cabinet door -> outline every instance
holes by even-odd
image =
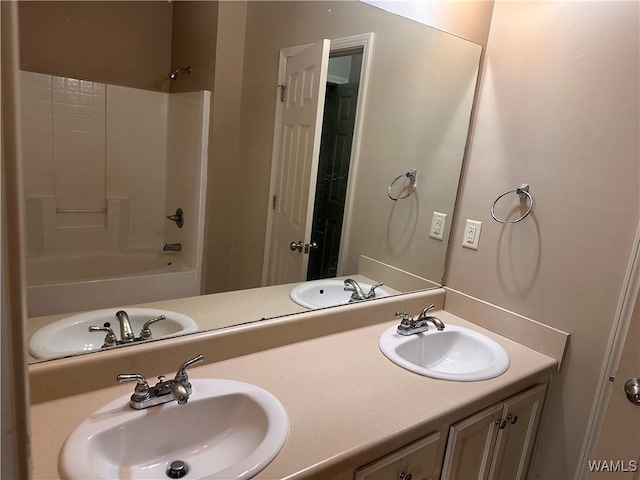
[[[487,479],[493,456],[495,443],[498,432],[498,426],[504,405],[500,403],[484,410],[452,426],[449,431],[449,436],[442,475],[443,480]]]
[[[440,433],[436,432],[427,436],[375,461],[368,465],[357,469],[355,473],[355,480],[434,480],[438,478],[442,458],[443,446]]]
[[[508,399],[504,403],[503,418],[506,422],[504,428],[500,429],[496,441],[496,448],[490,474],[491,479],[516,480],[525,479],[527,474],[540,421],[542,408],[546,390],[546,385],[540,385]]]

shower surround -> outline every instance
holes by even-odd
[[[167,263],[181,263],[180,272],[192,272],[188,279],[180,278],[181,288],[171,293],[177,279],[167,278],[162,298],[174,298],[199,294],[201,268],[210,92],[165,93],[30,72],[21,71],[22,135],[26,221],[28,315],[34,316],[158,300],[157,279],[152,282],[142,280],[132,289],[130,281],[106,295],[96,285],[95,300],[81,305],[74,303],[80,291],[86,292],[86,280],[70,278],[64,263],[65,258],[118,255],[123,256],[140,253],[162,254],[163,243],[182,243],[182,251],[177,255],[166,255]],[[29,268],[30,263],[44,264],[49,261],[59,266],[60,280],[38,278],[39,268]],[[185,226],[181,229],[165,218],[180,206],[185,212]],[[112,284],[115,278],[107,272],[93,271],[87,274],[94,281],[105,276]],[[127,290],[126,298],[117,296],[117,290]],[[139,279],[145,277],[137,271],[132,273]],[[172,269],[166,269],[165,276],[171,277]],[[41,292],[45,286],[48,290],[44,296],[35,291]],[[148,275],[159,275],[155,267]],[[52,305],[51,298],[62,297]],[[98,266],[102,262],[87,262]]]

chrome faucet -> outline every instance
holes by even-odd
[[[143,409],[175,400],[178,404],[182,405],[186,404],[192,393],[192,386],[189,380],[186,370],[193,365],[204,360],[204,356],[201,354],[184,363],[177,371],[175,378],[166,380],[164,376],[159,376],[158,381],[154,386],[150,386],[145,377],[139,374],[118,374],[117,379],[118,383],[129,381],[137,381],[136,386],[132,395],[131,394],[129,405],[135,409]]]
[[[427,331],[429,322],[433,324],[439,332],[445,329],[445,325],[441,320],[434,316],[429,316],[426,314],[436,306],[432,304],[423,309],[421,313],[417,317],[413,317],[403,312],[396,312],[396,317],[401,318],[401,322],[397,329],[398,334],[406,336]]]
[[[165,244],[163,247],[163,251],[181,251],[181,243],[165,243]]]
[[[344,282],[344,290],[347,291],[353,292],[349,301],[352,302],[367,300],[375,297],[375,289],[383,285],[382,283],[378,283],[374,285],[370,288],[369,292],[365,294],[361,287],[355,280],[351,279],[345,279]]]
[[[118,340],[109,322],[105,322],[103,326],[89,326],[89,332],[106,332],[104,342],[101,348],[106,348],[118,345],[132,343],[138,341],[152,339],[152,333],[149,327],[154,323],[166,319],[165,315],[161,315],[145,322],[140,332],[139,338],[135,336],[127,311],[121,310],[115,313],[115,317],[120,326],[120,340]]]

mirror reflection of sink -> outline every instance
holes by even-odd
[[[89,332],[89,326],[102,326],[108,321],[119,340],[119,326],[114,314],[120,309],[113,308],[87,312],[63,318],[39,329],[30,338],[28,344],[30,352],[36,358],[44,359],[101,349],[106,334],[102,332]],[[194,320],[180,313],[164,310],[145,308],[126,308],[134,333],[138,336],[145,322],[161,315],[165,315],[165,319],[157,322],[150,326],[153,340],[178,334],[189,333],[198,331],[198,326]]]
[[[313,309],[348,304],[351,297],[352,293],[344,290],[345,285],[343,280],[329,279],[309,281],[298,285],[291,290],[290,295],[291,300],[304,307]],[[389,296],[389,293],[382,286],[375,289],[375,298],[379,298]],[[358,282],[364,293],[368,293],[373,285],[368,283]]]
[[[282,448],[288,435],[289,421],[284,407],[272,394],[257,386],[242,382],[220,379],[191,379],[193,391],[186,405],[178,405],[175,401],[141,410],[134,410],[128,406],[130,393],[109,403],[92,414],[73,431],[64,444],[59,457],[59,469],[63,479],[157,479],[168,478],[166,472],[172,462],[183,461],[187,470],[186,479],[246,479],[255,475],[269,464]]]
[[[474,381],[485,380],[499,376],[509,368],[510,363],[508,355],[502,346],[489,337],[468,328],[447,324],[443,331],[438,331],[434,327],[425,332],[406,336],[396,333],[397,326],[390,327],[379,336],[379,347],[383,354],[393,362],[406,369],[424,376],[440,379],[462,381]]]

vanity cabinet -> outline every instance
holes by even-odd
[[[547,386],[538,385],[488,408],[455,424],[450,427],[446,452],[441,479],[446,480],[485,479],[497,479],[514,480],[526,478],[541,417],[541,413]]]
[[[354,480],[435,480],[439,478],[446,439],[440,432],[435,432],[393,452],[365,466],[358,468],[355,472]]]

